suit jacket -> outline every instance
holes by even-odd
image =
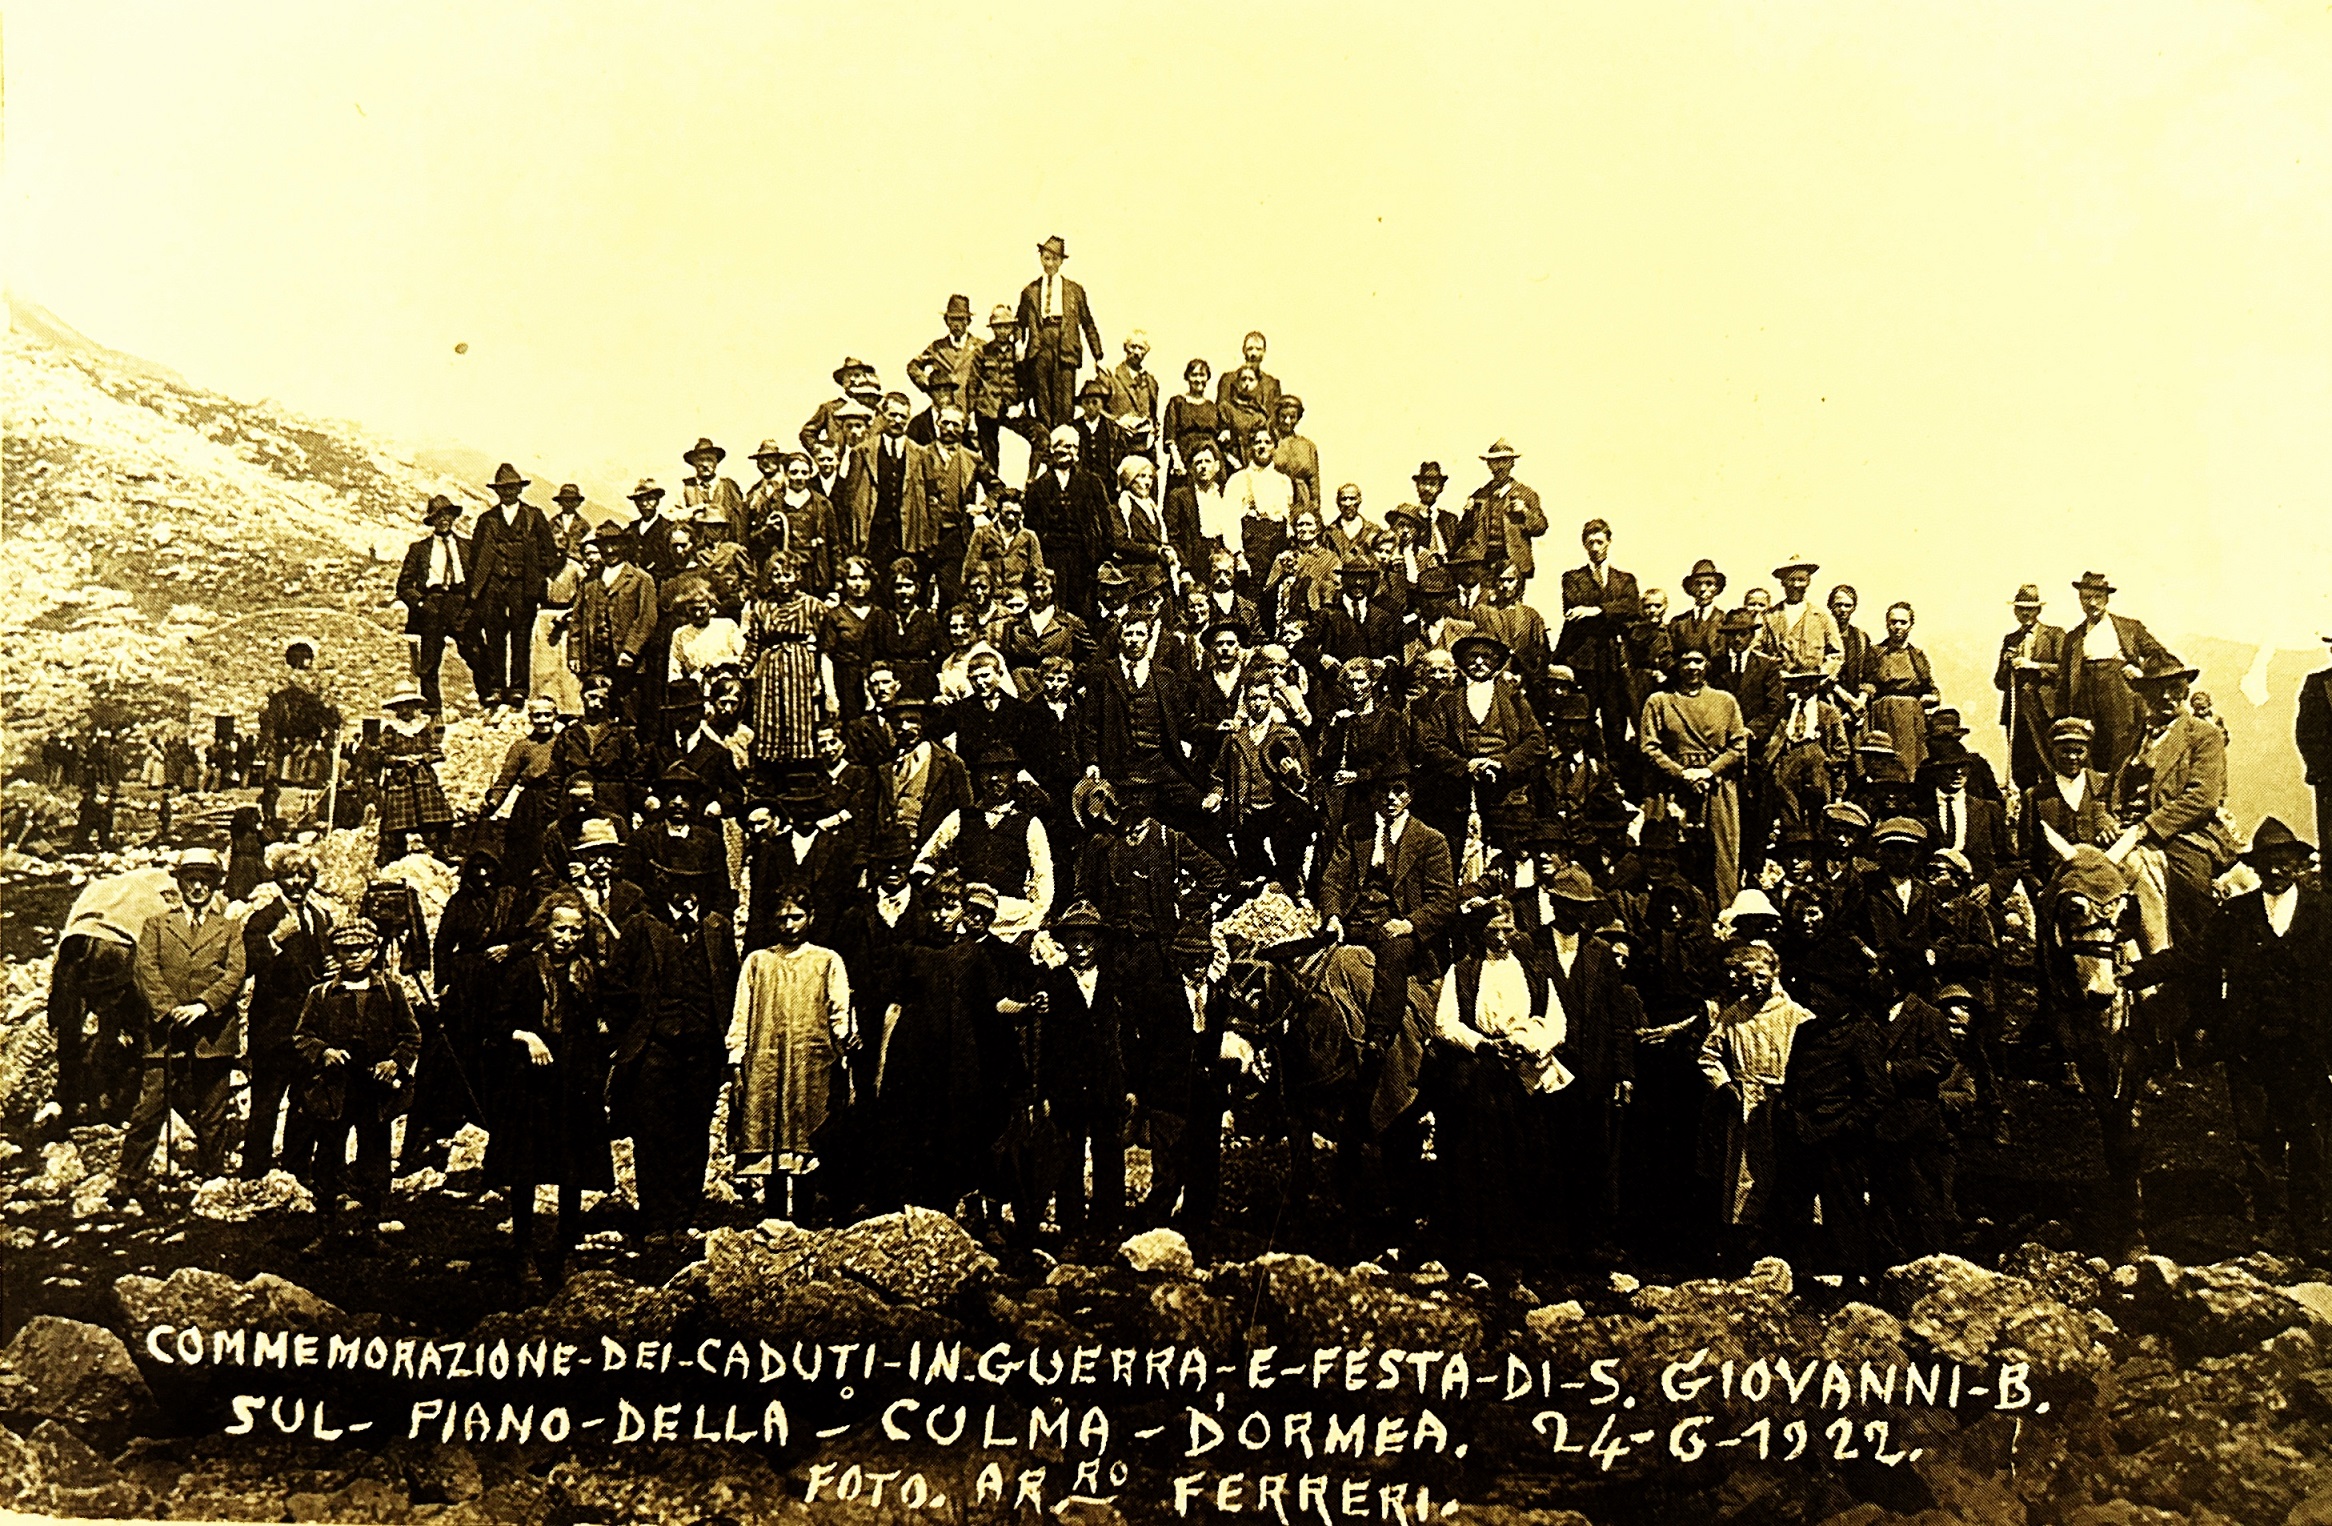
[[[1723,610],[1712,602],[1704,617],[1691,608],[1671,618],[1668,624],[1671,658],[1687,650],[1697,650],[1711,656],[1713,662],[1719,641]]]
[[[2093,680],[2084,670],[2089,663],[2125,659],[2144,667],[2150,660],[2176,660],[2140,621],[2108,612],[2095,640],[2083,643],[2080,661],[2070,660],[2077,628],[2067,630],[2062,637],[2059,689],[2059,713],[2092,716],[2101,697],[2090,696],[2084,687]],[[2126,683],[2115,669],[2107,681],[2126,697]],[[2109,629],[2118,642],[2118,651],[2103,639]]]
[[[534,505],[521,502],[514,522],[507,522],[499,505],[482,512],[473,531],[470,585],[473,601],[495,582],[515,579],[530,599],[539,599],[545,578],[560,556],[548,521]]]
[[[1503,515],[1503,535],[1506,558],[1525,579],[1535,571],[1531,539],[1546,532],[1547,520],[1537,492],[1512,478],[1504,498],[1494,498],[1494,484],[1487,484],[1473,493],[1461,515],[1457,530],[1457,557],[1490,561],[1489,515]],[[1519,521],[1511,515],[1517,506],[1523,511]]]
[[[1992,885],[1995,901],[2015,878],[2018,866],[2011,846],[2005,813],[2001,804],[1969,791],[1963,794],[1961,804],[1965,841],[1961,849],[1969,861],[1978,885]],[[1930,833],[1930,846],[1937,850],[1951,846],[1942,833],[1941,800],[1931,799],[1922,815]]]
[[[671,516],[659,514],[652,525],[634,527],[636,545],[634,564],[659,585],[680,571],[685,561],[674,552],[671,542],[672,529],[675,521]]]
[[[914,385],[927,391],[933,378],[942,377],[954,380],[959,386],[959,402],[969,413],[972,396],[972,380],[981,344],[968,329],[962,341],[944,333],[905,363],[905,374]]]
[[[2018,852],[2031,888],[2035,893],[2053,877],[2062,862],[2042,829],[2044,824],[2071,844],[2104,847],[2119,834],[2110,796],[2110,782],[2094,770],[2084,768],[2085,789],[2078,809],[2066,803],[2053,774],[2023,792],[2017,824]]]
[[[405,607],[405,634],[421,634],[429,590],[427,586],[431,556],[437,539],[434,535],[422,537],[412,542],[404,555],[395,587],[395,599]],[[470,539],[456,535],[454,541],[459,568],[454,582],[440,593],[440,598],[458,606],[466,602],[471,585],[470,570],[475,565]]]
[[[1118,466],[1131,447],[1125,434],[1106,413],[1095,419],[1088,419],[1080,412],[1068,422],[1080,436],[1080,458],[1114,493]]]
[[[1035,531],[1049,554],[1071,547],[1097,558],[1099,547],[1107,542],[1110,494],[1100,477],[1082,462],[1072,474],[1065,491],[1049,464],[1026,486],[1024,501],[1026,525]]]
[[[940,535],[944,536],[968,528],[968,508],[980,499],[982,482],[986,472],[985,462],[974,447],[960,443],[952,448],[932,444],[927,461],[927,488]]]
[[[2037,621],[2031,630],[2030,659],[2042,665],[2038,671],[2020,671],[2012,665],[2027,633],[2021,626],[2002,637],[1995,673],[1995,687],[2003,694],[1998,719],[2003,728],[2011,724],[2011,691],[2017,706],[2038,710],[2031,716],[2041,738],[2047,739],[2048,725],[2059,713],[2063,675],[2063,655],[2066,631]]]
[[[235,1001],[247,971],[241,923],[218,908],[216,896],[199,929],[193,927],[183,908],[150,918],[141,931],[133,966],[135,981],[151,1012],[145,1053],[185,1052],[190,1038],[197,1057],[230,1058],[239,1052],[240,1031]],[[208,1014],[183,1029],[169,1021],[170,1010],[186,1003],[201,1003]]]
[[[1602,1100],[1618,1080],[1633,1080],[1637,1005],[1609,946],[1597,937],[1584,933],[1571,972],[1565,974],[1549,933],[1537,947],[1540,974],[1551,981],[1567,1022],[1565,1036],[1554,1054],[1574,1075],[1581,1096],[1591,1101]]]
[[[1412,922],[1416,938],[1428,941],[1439,934],[1457,910],[1452,854],[1446,837],[1411,814],[1387,855],[1387,872],[1390,883],[1391,915]],[[1373,857],[1376,831],[1375,815],[1364,811],[1351,825],[1331,855],[1322,883],[1322,910],[1326,916],[1344,918],[1353,912]]]
[[[1492,700],[1485,717],[1477,726],[1467,706],[1465,683],[1437,698],[1416,726],[1416,743],[1423,762],[1435,773],[1462,786],[1468,778],[1467,765],[1474,758],[1487,757],[1499,764],[1501,784],[1513,784],[1543,763],[1547,754],[1544,733],[1518,685],[1502,678],[1494,680]]]
[[[1319,610],[1316,620],[1320,652],[1343,662],[1357,656],[1378,659],[1398,657],[1405,645],[1406,627],[1397,615],[1381,603],[1372,601],[1365,606],[1365,617],[1355,620],[1341,597]]]
[[[2305,769],[2305,782],[2313,786],[2332,782],[2332,667],[2309,675],[2302,683],[2299,691],[2295,719],[2295,743]]]
[[[919,816],[910,835],[918,852],[949,812],[970,808],[972,801],[968,770],[957,754],[935,741],[930,744],[931,763]],[[897,757],[882,762],[878,771],[880,799],[886,819],[895,819],[899,768]]]
[[[2297,888],[2299,900],[2287,932],[2278,938],[2268,920],[2263,890],[2234,897],[2219,906],[2192,963],[2224,981],[2224,1006],[2215,1019],[2230,1055],[2257,1066],[2287,1067],[2297,1060],[2321,1071],[2332,1055],[2332,1031],[2325,1023],[2323,990],[2332,973],[2332,898],[2305,883]]]
[[[279,897],[256,909],[246,918],[242,933],[245,964],[253,979],[247,1018],[247,1046],[251,1056],[289,1051],[307,992],[324,978],[329,961],[326,938],[335,920],[321,898],[311,895],[308,903],[315,921],[312,934],[295,919],[289,903]],[[274,935],[289,920],[281,938]]]
[[[2182,712],[2175,717],[2152,754],[2153,772],[2147,795],[2146,827],[2153,836],[2166,843],[2173,838],[2208,839],[2226,794],[2225,740],[2215,725]],[[2136,773],[2147,750],[2142,739],[2117,774],[2113,791],[2115,816],[2121,818],[2134,797]]]
[[[1627,666],[1622,634],[1641,612],[1641,600],[1636,576],[1606,565],[1605,580],[1599,584],[1586,565],[1563,572],[1561,589],[1563,609],[1596,608],[1601,612],[1575,620],[1565,619],[1554,643],[1554,660],[1571,667],[1577,675],[1619,673]]]
[[[910,552],[927,551],[937,545],[941,532],[932,502],[933,478],[937,470],[936,449],[902,439],[903,471],[900,511],[900,548]],[[848,454],[849,464],[837,510],[843,522],[843,533],[855,551],[863,553],[868,545],[877,506],[877,456],[883,437],[871,434]],[[888,569],[877,569],[886,577]]]
[[[1097,361],[1104,355],[1104,348],[1083,287],[1063,274],[1057,278],[1059,306],[1060,344],[1056,359],[1072,369],[1082,365],[1088,346]],[[1043,278],[1029,282],[1021,293],[1017,314],[1021,332],[1029,337],[1033,345],[1043,331],[1040,322]]]
[[[1762,757],[1763,745],[1787,714],[1786,695],[1778,662],[1753,650],[1745,655],[1743,671],[1735,675],[1728,655],[1712,656],[1708,683],[1735,695],[1740,705],[1743,721],[1752,738],[1752,757]]]
[[[1097,656],[1086,668],[1081,681],[1085,696],[1081,719],[1085,722],[1078,749],[1080,767],[1098,767],[1105,779],[1125,778],[1132,762],[1131,708],[1135,697],[1120,660],[1112,656]],[[1195,786],[1196,776],[1184,746],[1184,731],[1191,713],[1190,697],[1182,680],[1161,654],[1150,662],[1149,683],[1156,690],[1162,725],[1161,753],[1165,762]]]
[[[578,673],[613,671],[617,656],[629,654],[636,664],[656,630],[660,613],[655,582],[643,568],[627,565],[611,586],[598,574],[586,579],[578,593],[573,664]]]
[[[950,749],[970,767],[977,767],[983,753],[996,746],[1008,746],[1020,755],[1024,767],[1032,761],[1027,738],[1029,703],[1014,696],[1007,687],[993,714],[979,698],[970,696],[932,708],[928,731],[934,738],[954,738]]]
[[[1914,877],[1908,907],[1897,897],[1885,872],[1874,869],[1863,877],[1862,935],[1872,950],[1899,971],[1926,970],[1925,954],[1934,934],[1940,906],[1928,884]]]

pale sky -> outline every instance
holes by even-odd
[[[8,284],[94,337],[232,395],[267,396],[420,443],[450,439],[560,475],[673,479],[697,434],[726,443],[733,472],[761,436],[791,436],[846,352],[875,360],[892,386],[954,291],[984,314],[1035,274],[1033,243],[1063,235],[1111,351],[1138,324],[1170,389],[1193,354],[1224,365],[1250,326],[1271,335],[1268,368],[1306,399],[1329,481],[1357,480],[1379,513],[1402,499],[1419,458],[1440,458],[1465,493],[1492,438],[1511,436],[1555,520],[1542,561],[1570,566],[1581,519],[1610,518],[1617,562],[1670,589],[1695,555],[1715,555],[1741,589],[1801,550],[1878,602],[1908,596],[1931,628],[1997,633],[2017,582],[2041,582],[2055,618],[2074,615],[2068,580],[2095,566],[2154,627],[2313,648],[2332,503],[2332,15],[2319,6],[2002,4],[989,6],[692,4],[113,5],[77,0],[6,8]]]

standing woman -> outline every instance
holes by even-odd
[[[752,755],[757,771],[765,773],[806,766],[817,758],[813,732],[822,709],[831,714],[832,674],[821,672],[820,630],[829,611],[798,587],[804,560],[797,551],[773,554],[764,577],[765,597],[748,605],[744,613],[743,668],[752,686]]]
[[[531,697],[550,697],[564,716],[582,713],[581,695],[576,673],[568,660],[569,634],[586,571],[579,557],[582,541],[579,534],[557,544],[558,560],[547,576],[532,635]]]
[[[1840,633],[1843,655],[1840,668],[1831,689],[1832,696],[1840,701],[1851,728],[1859,729],[1864,685],[1871,680],[1874,644],[1866,633],[1852,623],[1859,604],[1859,593],[1851,585],[1837,585],[1828,593],[1827,606]]]
[[[1200,442],[1211,443],[1219,451],[1225,443],[1223,414],[1219,406],[1208,395],[1212,367],[1203,359],[1193,358],[1185,367],[1186,394],[1166,400],[1162,427],[1168,450],[1168,486],[1170,492],[1197,474],[1192,452]]]
[[[425,698],[410,686],[388,697],[382,706],[389,716],[380,733],[379,845],[375,863],[384,865],[399,855],[406,834],[419,832],[428,840],[433,850],[441,848],[454,816],[434,766],[444,758],[439,728],[427,712]],[[538,665],[537,682],[546,670]]]
[[[1193,439],[1184,458],[1190,467],[1187,476],[1170,487],[1164,505],[1165,532],[1185,568],[1194,578],[1203,576],[1212,550],[1226,548],[1235,553],[1240,552],[1240,509],[1227,492],[1221,447],[1210,438]]]
[[[734,1076],[731,1107],[738,1175],[768,1180],[781,1173],[786,1179],[781,1211],[790,1220],[797,1219],[796,1181],[819,1166],[814,1146],[831,1110],[848,1097],[835,1098],[833,1081],[852,1035],[851,987],[841,956],[806,939],[815,908],[803,890],[789,886],[777,889],[770,924],[776,942],[745,956],[725,1045]],[[782,1204],[765,1191],[764,1203],[775,1213]]]
[[[822,644],[832,670],[841,720],[854,718],[865,709],[865,681],[870,663],[872,630],[879,610],[874,598],[875,568],[865,557],[853,555],[843,560],[840,592],[826,612]]]
[[[609,1124],[604,1104],[610,1046],[603,1030],[601,972],[590,951],[588,907],[576,890],[562,886],[546,896],[531,923],[538,940],[531,953],[504,966],[495,986],[502,1000],[487,1046],[502,1074],[486,1160],[489,1181],[508,1190],[512,1213],[513,1250],[524,1284],[542,1282],[532,1248],[536,1185],[559,1187],[558,1226],[547,1274],[554,1286],[562,1278],[564,1258],[580,1236],[582,1191],[614,1191]]]
[[[911,557],[899,557],[890,568],[892,598],[888,607],[878,612],[872,626],[868,654],[871,661],[891,664],[905,696],[929,700],[937,696],[940,626],[938,617],[925,607],[921,592],[920,569]]]
[[[1887,733],[1908,777],[1916,779],[1925,760],[1926,713],[1939,699],[1926,655],[1908,640],[1916,617],[1910,604],[1898,601],[1886,610],[1887,637],[1871,648],[1869,671],[1860,689],[1866,701],[1869,727]]]

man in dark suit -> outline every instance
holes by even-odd
[[[1038,416],[1048,428],[1060,426],[1069,420],[1076,378],[1088,346],[1097,360],[1106,352],[1082,285],[1059,274],[1066,255],[1065,242],[1056,234],[1037,246],[1044,274],[1023,288],[1017,314],[1020,331],[1028,337]]]
[[[1991,906],[1999,906],[2016,878],[2018,866],[2009,842],[2006,818],[2001,804],[1969,789],[1970,756],[1962,750],[1935,753],[1921,770],[1931,791],[1924,818],[1933,851],[1955,850],[1966,856],[1976,885],[1989,887]]]
[[[2300,686],[2295,719],[2295,743],[2305,768],[2305,781],[2314,789],[2319,841],[2332,826],[2332,666],[2309,675]],[[2332,643],[2332,633],[2325,633],[2323,640]]]
[[[168,1115],[175,1109],[193,1121],[201,1180],[220,1175],[231,1136],[231,1075],[241,1038],[236,1001],[246,970],[242,927],[218,902],[226,868],[214,849],[183,850],[172,869],[181,905],[148,920],[139,934],[133,976],[147,1007],[140,1090],[124,1135],[114,1195],[133,1200],[145,1183]]]
[[[1720,648],[1724,612],[1715,602],[1727,586],[1727,579],[1711,560],[1705,557],[1698,560],[1680,585],[1694,602],[1691,607],[1673,617],[1668,623],[1670,657],[1687,649],[1699,650],[1710,655],[1713,663]]]
[[[642,478],[629,496],[637,516],[630,528],[630,549],[632,563],[658,587],[682,570],[685,558],[676,553],[673,544],[673,532],[677,522],[661,512],[665,491],[651,478]]]
[[[1564,1227],[1596,1250],[1608,1250],[1609,1228],[1617,1210],[1619,1110],[1632,1092],[1636,1030],[1640,1010],[1609,944],[1591,932],[1603,914],[1604,900],[1587,871],[1573,864],[1553,874],[1542,900],[1550,915],[1535,938],[1540,967],[1551,982],[1566,1019],[1564,1036],[1553,1054],[1574,1075],[1571,1083],[1550,1098],[1556,1159],[1565,1162]]]
[[[1755,614],[1737,609],[1722,617],[1720,649],[1710,662],[1708,684],[1735,695],[1751,741],[1743,774],[1741,853],[1742,882],[1750,883],[1764,862],[1775,810],[1772,775],[1765,762],[1771,737],[1788,712],[1780,662],[1753,649],[1762,628]]]
[[[537,507],[521,500],[529,481],[507,462],[499,466],[491,484],[499,502],[479,516],[471,541],[470,616],[476,632],[478,685],[482,700],[490,691],[498,703],[516,707],[524,704],[530,690],[533,629],[547,574],[559,558],[548,521]]]
[[[2017,788],[2028,788],[2040,781],[2051,769],[2049,733],[2057,716],[2066,632],[2038,620],[2043,606],[2037,585],[2028,583],[2018,587],[2012,606],[2018,626],[2003,637],[1995,674],[1995,686],[2002,694],[1999,720],[2009,739],[2011,780]]]
[[[1026,522],[1039,538],[1047,565],[1054,573],[1061,607],[1080,612],[1092,609],[1093,579],[1109,515],[1110,492],[1098,476],[1081,464],[1081,441],[1074,427],[1064,424],[1053,430],[1049,441],[1050,465],[1029,482],[1025,493]]]
[[[1080,437],[1081,457],[1106,481],[1116,481],[1119,466],[1129,448],[1125,433],[1107,412],[1111,394],[1107,381],[1098,374],[1086,382],[1078,393],[1076,416],[1069,421]]]
[[[2138,621],[2106,612],[2114,588],[2101,573],[2089,571],[2073,584],[2084,614],[2083,622],[2066,633],[2062,646],[2058,713],[2082,716],[2098,728],[2093,751],[2099,771],[2112,778],[2135,746],[2143,717],[2131,682],[2151,666],[2178,666],[2172,654]]]
[[[1481,456],[1492,479],[1472,494],[1460,518],[1453,556],[1479,560],[1490,574],[1510,563],[1527,583],[1535,566],[1531,540],[1546,533],[1547,521],[1537,492],[1513,478],[1513,467],[1520,453],[1502,436]]]
[[[2184,973],[2201,993],[2198,1016],[2209,1029],[2226,1064],[2255,1207],[2264,1211],[2277,1200],[2275,1176],[2283,1176],[2293,1243],[2313,1260],[2321,1260],[2332,1243],[2325,1226],[2326,1131],[2332,1130],[2332,1036],[2324,1021],[2324,985],[2332,976],[2332,903],[2320,889],[2301,883],[2314,849],[2273,816],[2261,820],[2245,858],[2259,879],[2259,888],[2223,902],[2212,915],[2202,936],[2141,965],[2131,984],[2141,986]]]
[[[1357,549],[1346,556],[1339,568],[1339,594],[1335,602],[1320,611],[1317,618],[1317,641],[1322,657],[1340,664],[1353,658],[1388,659],[1400,656],[1407,636],[1399,617],[1375,599],[1379,576],[1379,565],[1366,550]]]
[[[429,533],[408,545],[396,584],[396,599],[405,609],[405,630],[412,671],[431,714],[442,714],[441,669],[445,645],[452,640],[468,662],[475,649],[469,638],[471,543],[454,532],[462,509],[443,495],[434,495],[424,510]],[[495,696],[474,671],[481,704],[490,704]]]
[[[968,770],[956,754],[926,735],[926,702],[914,696],[901,696],[891,708],[891,724],[896,746],[896,754],[879,769],[887,820],[907,830],[915,850],[919,852],[941,820],[972,803]]]
[[[312,893],[317,879],[317,861],[306,847],[287,844],[270,846],[271,875],[280,893],[249,913],[242,930],[245,964],[253,980],[246,1021],[245,1066],[250,1085],[250,1117],[244,1136],[240,1176],[258,1180],[276,1167],[275,1133],[286,1096],[292,1099],[282,1160],[298,1174],[306,1173],[305,1130],[296,1090],[306,1071],[294,1042],[303,1004],[310,990],[327,977],[329,962],[326,940],[335,923],[331,914]]]
[[[1581,689],[1595,705],[1609,758],[1629,759],[1630,695],[1624,634],[1641,613],[1641,599],[1635,575],[1610,567],[1608,559],[1612,536],[1608,522],[1600,518],[1587,520],[1580,533],[1588,562],[1562,574],[1563,625],[1554,645],[1554,661],[1571,668]]]
[[[2018,817],[2018,855],[2029,893],[2036,899],[2077,847],[2109,847],[2118,832],[2111,809],[2110,782],[2089,766],[2093,724],[2078,717],[2061,717],[2051,725],[2051,772],[2022,793]]]
[[[938,542],[930,510],[930,485],[934,467],[932,448],[916,444],[906,437],[910,403],[902,393],[885,396],[878,431],[848,453],[852,465],[837,510],[851,544],[883,573],[903,551],[914,551],[921,566]]]
[[[1115,651],[1098,657],[1087,667],[1082,686],[1086,695],[1078,752],[1087,776],[1121,784],[1131,781],[1147,784],[1160,793],[1161,816],[1177,822],[1192,815],[1200,795],[1182,738],[1191,714],[1190,696],[1175,668],[1149,650],[1156,617],[1136,608],[1118,623]],[[1216,845],[1202,840],[1199,846],[1212,852]]]

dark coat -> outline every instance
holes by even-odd
[[[1103,358],[1103,344],[1082,285],[1062,274],[1056,278],[1061,340],[1058,356],[1061,363],[1074,368],[1082,362],[1089,346],[1097,363]],[[1043,300],[1042,277],[1024,287],[1016,310],[1020,333],[1033,341],[1040,331]]]
[[[1318,644],[1323,655],[1345,661],[1358,656],[1374,659],[1397,658],[1402,653],[1407,639],[1406,629],[1397,613],[1382,603],[1372,600],[1366,605],[1364,618],[1354,619],[1341,596],[1320,609],[1315,621]]]
[[[1751,757],[1761,757],[1764,744],[1787,715],[1787,702],[1779,661],[1753,651],[1744,657],[1742,670],[1736,675],[1729,655],[1712,656],[1708,684],[1735,695],[1752,742]]]
[[[1457,909],[1452,853],[1447,838],[1412,815],[1388,854],[1386,867],[1390,885],[1390,905],[1385,916],[1410,921],[1419,940],[1430,940],[1444,928]],[[1322,882],[1321,909],[1325,915],[1348,920],[1359,906],[1362,888],[1373,858],[1375,821],[1364,812],[1354,820],[1330,857]]]
[[[2305,782],[2313,786],[2332,782],[2332,667],[2307,676],[2300,686],[2295,717],[2295,744],[2305,769]]]
[[[515,580],[527,599],[539,599],[546,577],[562,558],[548,521],[536,506],[522,502],[513,522],[507,522],[499,506],[482,511],[472,533],[470,590],[474,601],[495,583]]]
[[[486,1162],[489,1181],[505,1186],[529,1182],[612,1192],[614,1185],[610,1124],[604,1101],[611,1041],[606,1029],[618,1009],[610,1003],[602,966],[589,959],[579,960],[580,984],[562,981],[546,955],[538,952],[509,962],[494,985],[498,1004],[481,1046],[495,1078],[495,1104]],[[535,1033],[552,1052],[553,1063],[545,1068],[532,1065],[526,1047],[513,1037],[518,1030]]]
[[[428,613],[429,591],[427,584],[430,560],[436,537],[428,534],[410,543],[404,555],[395,587],[395,599],[405,607],[405,634],[423,634]],[[457,535],[454,539],[459,566],[454,583],[438,591],[443,613],[450,613],[457,605],[465,607],[471,583],[469,573],[475,563],[470,540]]]
[[[243,927],[244,962],[253,980],[246,1025],[246,1048],[253,1058],[291,1050],[307,993],[324,978],[329,961],[326,937],[334,921],[319,901],[309,900],[315,919],[314,933],[304,930],[286,901],[277,898],[251,912]]]
[[[2058,716],[2061,699],[2063,654],[2066,631],[2037,621],[2032,630],[2031,660],[2041,665],[2037,671],[2014,668],[2015,653],[2027,635],[2022,627],[2009,631],[2002,639],[1995,672],[1995,687],[2003,694],[1998,719],[2002,727],[2011,724],[2011,690],[2018,708],[2027,711],[2039,737],[2046,739],[2050,723]]]
[[[1036,532],[1050,563],[1065,562],[1073,549],[1081,567],[1097,562],[1108,539],[1110,492],[1100,476],[1081,462],[1064,489],[1049,463],[1027,485],[1024,496],[1025,524]]]
[[[1609,1095],[1616,1081],[1633,1079],[1636,1024],[1640,1010],[1608,945],[1592,935],[1583,935],[1572,970],[1566,976],[1549,937],[1538,960],[1539,972],[1550,980],[1566,1014],[1566,1034],[1554,1054],[1576,1076],[1572,1086],[1584,1097],[1599,1100]]]
[[[1641,613],[1641,598],[1635,575],[1607,566],[1605,581],[1599,585],[1587,566],[1564,571],[1561,590],[1564,611],[1585,607],[1598,607],[1601,613],[1564,621],[1555,641],[1554,660],[1571,667],[1577,674],[1620,672],[1627,665],[1622,636]]]
[[[1098,767],[1105,779],[1125,778],[1133,761],[1131,715],[1135,694],[1119,660],[1098,656],[1085,670],[1082,683],[1086,695],[1082,716],[1085,724],[1077,750],[1082,767]],[[1195,775],[1183,746],[1184,732],[1191,715],[1191,697],[1176,672],[1162,657],[1150,663],[1149,685],[1156,692],[1161,722],[1161,755],[1168,766],[1195,785]]]

